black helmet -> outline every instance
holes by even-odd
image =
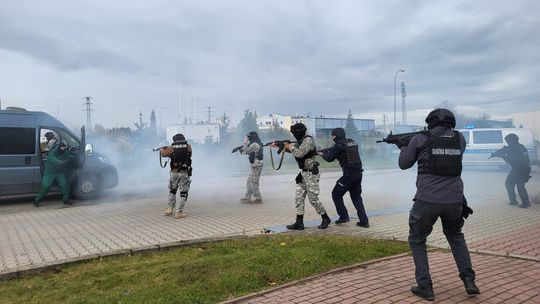
[[[44,135],[44,137],[48,140],[50,140],[55,137],[54,133],[49,131],[50,132],[46,132]]]
[[[293,135],[297,140],[301,140],[305,135],[307,130],[306,126],[302,123],[296,123],[290,127],[290,130]]]
[[[185,138],[183,134],[177,133],[179,134],[177,134],[173,136],[173,140],[174,142],[179,141],[185,141]]]
[[[331,133],[332,136],[336,136],[336,138],[345,138],[346,136],[345,130],[343,128],[339,127],[332,130]]]
[[[519,142],[519,138],[516,134],[512,133],[509,134],[505,136],[505,141],[510,145],[518,144]]]
[[[428,125],[428,129],[430,130],[439,125],[452,127],[452,129],[456,127],[456,120],[454,115],[450,110],[442,108],[437,108],[429,113],[425,121]]]

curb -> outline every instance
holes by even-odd
[[[359,268],[366,268],[370,265],[377,263],[391,260],[399,258],[410,255],[410,253],[404,253],[396,255],[377,259],[358,264],[343,267],[335,269],[322,273],[299,279],[276,287],[264,290],[259,292],[253,293],[237,298],[220,302],[220,304],[234,304],[251,299],[276,291],[293,286],[309,282],[324,276],[344,272]]]

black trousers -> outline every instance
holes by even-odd
[[[529,180],[529,173],[525,173],[514,170],[511,170],[506,178],[505,185],[510,201],[516,203],[516,197],[515,190],[516,186],[523,205],[530,205],[528,193],[525,187],[525,183]]]
[[[413,258],[415,265],[415,273],[416,281],[419,286],[424,286],[432,283],[429,269],[428,258],[426,248],[426,239],[432,231],[433,226],[439,217],[441,220],[444,234],[450,246],[455,262],[459,271],[459,275],[461,279],[468,277],[474,279],[475,277],[468,249],[462,231],[464,220],[462,216],[463,204],[442,204],[428,203],[416,200],[410,212],[409,225],[410,228],[408,241],[411,249]]]
[[[349,192],[352,202],[355,207],[357,211],[358,218],[360,223],[364,225],[369,223],[368,218],[366,214],[361,195],[362,191],[361,185],[362,179],[362,172],[360,171],[350,173],[346,173],[337,181],[335,186],[332,192],[332,197],[338,214],[341,219],[349,219],[349,215],[346,207],[345,207],[343,198],[346,193]]]

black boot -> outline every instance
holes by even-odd
[[[411,292],[417,296],[429,301],[433,301],[435,299],[433,289],[431,284],[423,286],[415,286],[411,288]]]
[[[34,207],[39,207],[39,201],[35,200],[34,201],[33,203]]]
[[[326,229],[329,225],[331,223],[331,219],[328,217],[327,213],[325,213],[321,215],[322,219],[322,221],[320,225],[317,227],[320,229]]]
[[[287,225],[286,228],[292,230],[304,230],[305,228],[303,222],[303,215],[298,215],[297,214],[295,223],[290,225]]]
[[[480,294],[480,292],[478,288],[475,283],[474,279],[466,277],[463,280],[466,292],[469,295],[473,295]]]

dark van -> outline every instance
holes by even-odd
[[[81,138],[77,136],[59,121],[47,113],[27,111],[21,108],[9,108],[0,111],[0,195],[13,195],[37,193],[40,188],[47,154],[47,140],[44,134],[51,132],[56,135],[56,140],[72,148],[76,157],[76,166],[67,174],[72,188],[72,195],[84,199],[94,197],[103,190],[115,187],[118,183],[118,176],[116,168],[111,164],[109,158],[104,155],[93,151],[92,144],[85,144],[85,129],[81,127]]]

